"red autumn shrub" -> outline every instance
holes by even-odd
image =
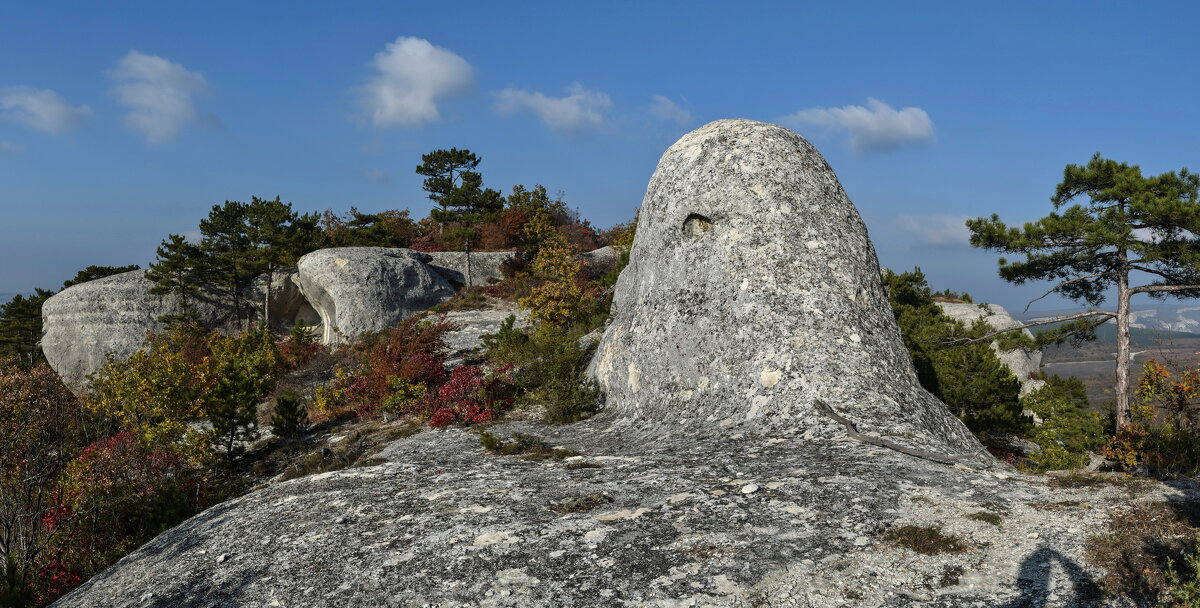
[[[489,422],[511,407],[515,399],[515,389],[511,377],[512,366],[507,365],[487,375],[481,367],[464,365],[454,369],[449,378],[438,390],[430,405],[432,412],[429,423],[433,427],[443,427],[453,423],[470,424]]]
[[[409,248],[417,251],[428,252],[446,251],[446,248],[440,236],[435,233],[430,233],[414,239],[410,244]]]
[[[145,542],[221,498],[205,474],[177,454],[161,450],[149,450],[139,445],[135,433],[125,431],[87,446],[66,468],[61,486],[54,496],[54,507],[46,512],[42,520],[52,539],[42,557],[39,580],[34,584],[40,596],[49,599],[60,596]]]
[[[441,318],[430,321],[411,317],[382,332],[364,337],[354,348],[359,352],[357,369],[351,371],[343,369],[339,370],[334,381],[323,387],[318,387],[314,406],[319,415],[331,417],[350,410],[362,417],[374,415],[384,404],[389,404],[388,410],[409,410],[412,399],[403,399],[404,404],[391,407],[398,391],[405,393],[432,394],[446,379],[444,365],[447,349],[443,336],[455,326]]]

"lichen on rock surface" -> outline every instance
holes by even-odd
[[[797,134],[780,126],[745,120],[722,120],[690,132],[667,150],[649,184],[629,261],[616,286],[613,318],[590,369],[607,394],[606,415],[639,424],[666,423],[671,427],[713,425],[838,435],[843,431],[814,409],[813,400],[820,399],[868,432],[880,433],[921,447],[957,453],[976,453],[982,448],[972,435],[942,404],[919,385],[881,285],[878,261],[862,220],[820,152]]]
[[[592,369],[610,391],[606,410],[584,422],[560,427],[510,423],[488,429],[496,437],[537,435],[547,449],[562,445],[578,454],[564,461],[488,453],[475,434],[459,429],[428,431],[390,443],[370,461],[378,464],[280,482],[211,508],[148,543],[56,603],[60,607],[318,606],[656,607],[679,606],[1088,606],[1096,602],[1098,573],[1084,560],[1080,531],[1097,529],[1109,515],[1103,505],[1129,498],[1114,489],[1054,489],[1041,478],[1014,475],[983,455],[966,465],[949,466],[866,441],[870,438],[943,453],[975,451],[979,445],[937,400],[919,388],[882,294],[875,256],[860,219],[823,160],[805,140],[781,127],[746,121],[719,121],[688,135],[668,151],[650,185],[630,264],[616,286],[616,316],[604,335]],[[955,550],[905,546],[891,530],[916,531]],[[821,413],[824,402],[849,424]]]

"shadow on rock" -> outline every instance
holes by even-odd
[[[1058,551],[1043,546],[1026,557],[1021,563],[1017,584],[1021,591],[1020,596],[1003,608],[1039,608],[1050,605],[1052,566],[1056,562],[1062,567],[1071,582],[1074,600],[1066,606],[1082,607],[1095,605],[1102,595],[1100,587],[1082,567]]]

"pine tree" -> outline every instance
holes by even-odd
[[[110,276],[141,269],[139,265],[116,266],[109,266],[91,265],[79,271],[73,278],[66,281],[62,284],[62,289]]]
[[[490,218],[503,209],[504,199],[498,190],[482,189],[482,175],[475,170],[482,160],[470,151],[453,148],[449,150],[438,150],[422,155],[422,164],[416,167],[416,173],[426,176],[422,187],[439,207],[431,210],[430,217],[440,224],[450,224],[455,231],[451,236],[463,239],[468,245],[479,237],[474,225]]]
[[[204,261],[200,248],[181,235],[171,234],[156,249],[156,260],[146,272],[145,277],[156,283],[149,292],[160,295],[174,295],[178,301],[178,306],[175,312],[163,315],[159,320],[169,325],[180,323],[191,323],[196,321],[192,303],[203,295],[204,275]]]
[[[224,205],[214,205],[206,219],[200,220],[199,227],[202,236],[200,246],[203,260],[202,269],[207,276],[207,286],[217,289],[228,301],[238,322],[246,317],[242,314],[242,294],[248,287],[254,275],[250,257],[248,253],[251,248],[247,216],[247,204],[237,201],[225,201]]]
[[[55,292],[38,288],[30,296],[16,295],[8,302],[0,306],[0,360],[14,357],[22,368],[28,369],[45,359],[40,347],[42,332],[42,304]]]
[[[324,243],[324,237],[318,226],[319,217],[315,214],[297,215],[289,202],[284,204],[278,196],[273,201],[252,197],[251,203],[245,206],[245,211],[248,247],[243,265],[250,277],[265,273],[267,278],[263,304],[263,321],[270,327],[270,303],[274,270],[295,264],[301,255],[321,247]]]
[[[306,428],[308,420],[306,412],[300,395],[294,391],[284,390],[276,397],[274,410],[270,419],[272,433],[279,437],[290,438],[298,435]]]
[[[897,274],[886,270],[883,277],[890,303],[903,339],[912,359],[921,386],[944,402],[972,431],[981,434],[988,432],[1019,432],[1028,425],[1019,401],[1020,383],[1008,368],[1002,364],[988,342],[970,340],[988,333],[990,328],[980,321],[969,327],[943,314],[935,302],[924,275],[918,268],[911,272]]]
[[[1096,153],[1086,165],[1068,165],[1051,201],[1055,210],[1047,216],[1020,228],[1006,226],[997,215],[967,221],[973,246],[1024,256],[1025,261],[1000,260],[1000,277],[1017,285],[1033,280],[1048,280],[1057,282],[1045,295],[1053,293],[1093,306],[1103,303],[1115,287],[1116,311],[1091,311],[1059,319],[1085,319],[1093,326],[1113,318],[1117,326],[1116,406],[1118,426],[1129,422],[1130,302],[1132,295],[1144,293],[1154,297],[1200,297],[1200,204],[1200,176],[1184,169],[1146,178],[1139,167],[1106,159]],[[1132,279],[1146,278],[1148,283],[1133,286]],[[1066,206],[1083,197],[1087,201]]]

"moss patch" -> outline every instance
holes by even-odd
[[[933,555],[941,553],[953,553],[965,551],[969,548],[962,540],[954,536],[943,533],[939,527],[918,526],[908,525],[886,530],[882,536],[883,540],[918,553],[929,555]]]

